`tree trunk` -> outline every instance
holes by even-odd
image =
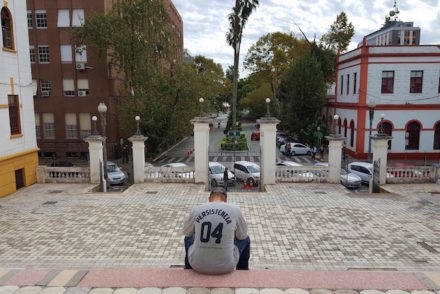
[[[239,53],[234,51],[234,63],[233,82],[233,90],[232,109],[232,113],[233,111],[232,118],[232,130],[236,130],[237,127],[236,123],[237,103],[237,98],[238,78],[238,73],[239,57]]]

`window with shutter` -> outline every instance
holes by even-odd
[[[9,111],[10,127],[11,135],[16,135],[21,134],[20,118],[19,107],[19,100],[17,95],[8,95],[8,105]]]

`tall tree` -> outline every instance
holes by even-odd
[[[340,50],[341,52],[347,50],[347,49],[354,34],[354,28],[353,24],[348,22],[347,16],[345,12],[341,12],[337,17],[334,23],[330,26],[330,30],[325,34],[321,38],[321,42],[325,44],[327,48],[329,48],[334,51]]]
[[[230,13],[228,17],[230,26],[229,27],[229,31],[226,35],[227,40],[229,45],[233,47],[234,51],[234,61],[233,84],[232,111],[233,113],[232,118],[233,126],[236,126],[237,98],[238,70],[239,62],[239,58],[243,33],[244,28],[247,23],[250,16],[259,4],[259,0],[235,0],[235,5],[233,8],[232,13]]]
[[[281,77],[284,72],[286,72],[292,62],[294,62],[296,58],[310,51],[310,45],[303,39],[297,39],[294,35],[280,32],[278,32],[265,34],[253,45],[249,49],[244,62],[245,68],[255,73],[255,80],[257,84],[262,84],[266,83],[270,84],[272,94],[268,96],[276,99],[276,94]]]
[[[326,96],[326,81],[320,63],[314,55],[310,54],[306,54],[295,61],[284,76],[280,85],[279,96],[282,112],[282,120],[284,127],[297,134],[302,140],[304,132],[310,124],[316,122],[319,118],[318,114],[325,102]]]

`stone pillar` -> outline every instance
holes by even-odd
[[[133,173],[134,184],[139,184],[144,183],[145,179],[145,141],[149,138],[142,135],[134,135],[128,139],[132,144],[132,151]]]
[[[329,176],[328,183],[340,183],[341,162],[342,156],[342,150],[343,144],[345,140],[345,137],[339,136],[327,136],[326,138],[329,142],[329,157],[328,155],[329,161],[328,160],[329,168]]]
[[[89,151],[90,173],[90,182],[93,184],[100,184],[100,173],[101,167],[100,162],[103,163],[103,144],[105,144],[106,138],[102,136],[96,135],[86,137],[85,141],[89,144]]]
[[[264,191],[266,185],[272,185],[276,183],[276,137],[277,125],[280,121],[273,117],[264,117],[256,121],[260,124],[260,162],[261,166],[260,177],[260,191]]]
[[[386,135],[380,135],[377,134],[371,137],[372,141],[373,162],[379,160],[380,158],[380,179],[379,184],[381,185],[386,184],[387,166],[388,145],[388,141],[393,139],[391,138],[393,137]]]
[[[209,187],[209,180],[208,176],[209,162],[208,152],[209,146],[209,124],[212,120],[206,117],[197,117],[190,121],[194,126],[194,142],[195,174],[195,183],[200,184],[204,184],[207,190]]]

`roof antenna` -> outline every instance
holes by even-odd
[[[400,13],[400,12],[397,6],[397,0],[394,0],[394,4],[393,6],[394,10],[391,10],[389,14],[389,15],[386,16],[386,23],[390,22],[392,17],[394,17],[393,21],[397,21],[399,20],[398,16]]]

